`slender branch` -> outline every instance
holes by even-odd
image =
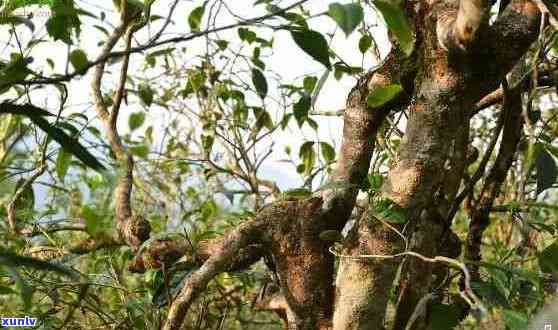
[[[287,11],[297,7],[309,0],[300,0],[291,5],[268,14],[243,21],[189,34],[185,36],[171,38],[157,42],[153,40],[144,45],[131,48],[129,51],[107,52],[103,52],[96,60],[89,63],[83,68],[68,74],[56,77],[27,80],[20,80],[8,83],[0,83],[0,89],[4,88],[8,86],[19,85],[53,84],[53,83],[69,81],[74,78],[83,74],[84,71],[87,71],[91,68],[100,65],[104,66],[109,59],[123,56],[127,54],[139,53],[149,49],[164,45],[184,42],[199,38],[211,34],[243,26],[251,25],[279,15]],[[111,36],[103,49],[114,48],[114,43],[111,46],[112,38]],[[124,33],[125,26],[119,25],[116,30],[122,30],[120,36]],[[115,40],[116,42],[120,37]]]
[[[454,259],[442,256],[436,256],[431,258],[412,251],[407,251],[391,255],[345,255],[336,251],[334,247],[330,247],[329,251],[337,257],[345,259],[358,261],[364,259],[379,259],[383,260],[394,259],[406,256],[412,256],[429,263],[443,263],[461,270],[465,277],[465,285],[463,298],[468,302],[473,309],[479,310],[482,314],[486,314],[487,310],[480,299],[476,295],[472,289],[471,284],[471,275],[466,265]]]
[[[448,223],[451,223],[451,221],[459,209],[461,204],[474,188],[477,182],[481,179],[484,174],[487,165],[489,161],[493,151],[496,145],[504,124],[505,112],[506,111],[502,111],[496,127],[493,134],[492,139],[489,144],[483,158],[480,162],[477,169],[469,181],[466,186],[457,196],[453,202],[451,207],[448,213],[447,218]]]
[[[19,233],[17,221],[17,214],[16,205],[22,196],[25,191],[30,188],[34,181],[39,177],[46,171],[47,167],[46,160],[42,159],[36,171],[28,178],[24,182],[19,188],[13,196],[11,200],[7,206],[7,220],[10,227],[13,232]]]
[[[466,259],[477,261],[481,261],[481,251],[482,237],[485,230],[489,224],[489,215],[495,200],[499,193],[513,162],[514,157],[517,151],[517,147],[521,139],[524,122],[522,114],[522,107],[521,92],[517,90],[505,92],[504,110],[506,114],[504,121],[503,135],[498,154],[494,163],[485,181],[479,197],[472,214],[467,239]],[[478,278],[478,267],[473,267],[473,277]]]
[[[102,122],[112,151],[116,157],[120,171],[116,188],[114,192],[115,200],[115,216],[117,220],[118,231],[122,239],[131,247],[137,250],[142,243],[149,238],[150,228],[149,223],[141,217],[133,215],[131,204],[131,196],[133,184],[133,176],[134,162],[133,158],[126,149],[118,133],[116,126],[120,106],[125,87],[129,60],[128,51],[122,66],[118,89],[115,98],[115,103],[112,113],[109,112],[102,95],[101,85],[106,61],[106,57],[111,51],[121,37],[126,33],[126,47],[130,48],[132,34],[144,24],[135,25],[123,15],[120,25],[113,32],[105,44],[101,53],[98,58],[99,63],[95,68],[91,87],[95,109]]]
[[[547,17],[550,24],[555,30],[558,30],[558,21],[555,15],[555,12],[550,11],[547,5],[541,0],[533,0],[539,9],[542,14]]]
[[[121,68],[121,72],[118,86],[115,94],[113,100],[113,104],[112,111],[110,115],[110,125],[113,130],[116,130],[116,126],[119,112],[125,91],[125,86],[127,78],[128,68],[129,66],[130,54],[125,54]],[[131,47],[132,37],[135,30],[134,27],[129,27],[125,35],[125,50],[129,51]]]

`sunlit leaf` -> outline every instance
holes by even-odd
[[[325,161],[329,163],[335,160],[335,150],[330,144],[325,142],[321,142],[320,145],[322,155]]]
[[[374,109],[382,106],[393,99],[400,94],[403,90],[401,86],[396,84],[392,84],[384,87],[377,88],[371,92],[367,99],[367,103],[368,107]]]
[[[375,7],[379,10],[383,17],[389,30],[393,33],[398,42],[400,47],[405,54],[409,55],[413,52],[414,46],[414,37],[412,28],[410,26],[403,10],[397,3],[387,0],[374,0]]]
[[[528,320],[527,315],[518,311],[510,310],[509,309],[503,311],[504,320],[507,326],[510,330],[521,330],[526,328],[528,324]]]
[[[61,149],[58,154],[56,164],[56,172],[60,180],[64,181],[64,179],[68,171],[72,159],[72,155],[64,150],[65,149]]]
[[[199,31],[204,13],[205,11],[205,4],[204,6],[200,6],[194,9],[190,14],[188,18],[188,23],[192,31]]]
[[[335,21],[348,37],[362,21],[364,16],[362,6],[358,3],[351,3],[343,5],[338,3],[334,3],[329,5],[328,15]]]
[[[304,172],[308,174],[311,172],[314,166],[316,158],[316,154],[313,147],[315,142],[309,141],[305,142],[305,144],[304,142],[299,151],[299,156],[303,163],[304,167]]]
[[[384,220],[393,223],[406,223],[407,219],[406,211],[390,199],[386,198],[380,198],[373,203],[374,207],[375,214]]]
[[[282,194],[283,199],[301,199],[309,197],[312,193],[309,189],[303,188],[294,188],[296,189],[291,189],[284,192]]]
[[[141,158],[145,158],[148,156],[149,152],[150,151],[148,146],[141,144],[143,145],[139,145],[133,146],[129,148],[131,153]]]
[[[102,222],[102,218],[97,212],[95,208],[87,205],[82,206],[81,215],[85,221],[86,227],[87,232],[93,236],[98,235],[102,231],[101,226]]]
[[[140,127],[144,124],[145,120],[145,113],[143,112],[136,112],[131,114],[128,120],[129,127],[132,131]]]

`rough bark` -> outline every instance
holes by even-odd
[[[333,318],[333,329],[384,329],[383,325],[391,287],[397,270],[399,260],[360,260],[342,259],[339,263],[336,284],[335,312]],[[395,232],[384,225],[367,212],[357,222],[346,237],[342,252],[345,255],[351,255],[355,256],[367,254],[378,255],[392,255],[401,251],[404,245],[401,239]]]
[[[411,60],[401,61],[402,55],[396,51],[392,51],[377,70],[370,72],[361,78],[350,93],[347,100],[347,106],[344,112],[344,118],[343,137],[338,159],[330,181],[342,183],[342,188],[327,190],[323,195],[325,202],[324,211],[326,220],[334,230],[341,230],[348,219],[354,207],[358,192],[369,171],[370,161],[374,150],[376,133],[388,114],[395,109],[400,109],[406,106],[410,100],[409,96],[414,82],[414,68]],[[378,109],[368,109],[367,104],[367,97],[372,90],[396,83],[402,84],[406,92]]]
[[[467,136],[469,116],[477,101],[497,87],[505,75],[536,38],[539,18],[538,12],[530,1],[513,1],[500,18],[494,25],[478,31],[465,54],[446,49],[438,38],[440,31],[435,30],[439,19],[445,20],[459,12],[458,8],[439,2],[424,5],[418,24],[422,33],[421,43],[418,50],[420,59],[416,86],[405,136],[395,162],[383,187],[383,197],[390,199],[407,211],[412,245],[412,249],[423,253],[429,257],[440,254],[445,235],[450,235],[443,216],[447,211],[447,201],[442,188],[448,178],[443,175],[447,162],[451,162],[453,150],[455,163],[453,168],[457,173],[446,172],[448,175],[461,177],[464,168],[463,139]],[[402,275],[402,282],[413,284],[400,286],[396,328],[405,325],[418,300],[429,291],[434,279],[432,275],[433,268],[418,264],[408,268],[419,268],[423,271],[408,272]],[[370,277],[384,284],[382,292],[374,292],[374,296],[385,297],[391,286],[397,265],[385,265],[372,270],[375,274]],[[350,317],[345,317],[348,323],[334,323],[335,328],[382,328],[382,323],[372,324],[365,319],[361,323],[353,321],[349,323]],[[374,309],[366,310],[369,305],[364,303],[345,313],[352,315],[364,315],[381,312]],[[345,268],[339,274],[337,286],[347,278],[346,285],[350,285],[350,278],[357,278]],[[454,195],[460,180],[453,180],[449,195]],[[362,301],[374,298],[362,294]],[[339,287],[338,292],[342,295],[345,290]],[[369,285],[363,287],[363,292],[367,292]],[[384,307],[384,301],[375,301]],[[390,278],[380,278],[382,273]],[[337,302],[344,300],[339,296]],[[336,315],[334,319],[342,319]],[[378,317],[376,323],[383,318]],[[510,40],[512,33],[514,40]]]
[[[451,141],[459,137],[459,131],[468,130],[468,120],[466,113],[475,106],[472,102],[478,101],[504,79],[504,76],[527,49],[537,36],[539,14],[530,1],[513,1],[493,26],[484,31],[479,31],[479,43],[488,47],[473,49],[467,57],[453,57],[450,53],[442,54],[437,58],[432,58],[434,74],[428,78],[440,84],[425,89],[437,90],[439,93],[425,103],[426,112],[434,114],[439,111],[440,117],[426,115],[422,118],[420,114],[410,121],[407,133],[408,141],[420,141],[411,143],[420,148],[402,148],[403,159],[408,162],[396,167],[394,173],[404,173],[408,171],[420,172],[418,183],[410,187],[413,194],[408,195],[394,194],[401,204],[413,208],[447,204],[443,201],[454,194],[448,195],[439,200],[423,200],[436,194],[436,184],[454,181],[446,178],[454,176],[461,177],[463,172],[463,166],[456,167],[459,172],[447,173],[446,177],[437,178],[444,181],[436,183],[435,173],[440,170],[448,151],[444,146],[436,147],[436,142]],[[404,327],[421,297],[428,293],[434,280],[431,267],[422,267],[421,272],[416,271],[418,264],[413,264],[407,268],[416,270],[403,274],[396,319],[395,328]],[[450,231],[437,229],[439,225],[425,226],[414,233],[414,249],[427,255],[440,254],[441,245],[433,246],[432,242],[446,242],[445,236]],[[431,120],[444,124],[429,132],[421,128]],[[420,153],[426,155],[423,160],[429,160],[427,173],[421,173],[421,166]],[[491,55],[499,57],[496,64],[487,63],[486,58]],[[424,317],[422,322],[415,323],[414,328],[419,329],[428,326]],[[425,54],[436,54],[436,49],[429,49],[427,45]],[[414,135],[413,122],[417,124],[418,134]],[[433,144],[434,148],[423,148],[423,144]],[[444,214],[447,208],[438,208],[440,214]],[[437,135],[436,131],[446,130],[446,134],[442,133]],[[418,200],[408,196],[419,195]],[[502,40],[507,40],[507,45],[503,45]],[[509,40],[513,32],[514,41]],[[406,152],[410,151],[410,157],[406,156]],[[416,178],[411,175],[407,180]],[[490,48],[485,44],[490,41]],[[429,109],[428,104],[435,106]],[[444,118],[450,119],[444,122]],[[447,223],[441,226],[451,225]],[[471,65],[475,63],[482,65]]]
[[[336,295],[333,329],[366,329],[375,328],[384,317],[389,290],[385,290],[386,286],[390,288],[395,272],[396,262],[356,262],[352,260],[340,260],[336,283]],[[371,111],[379,113],[389,111],[394,107],[400,109],[408,103],[401,100],[394,104],[389,105],[384,109],[367,110],[366,99],[368,94],[376,88],[383,87],[390,84],[400,83],[406,91],[407,95],[412,94],[416,70],[412,58],[406,58],[394,50],[387,58],[383,67],[374,74],[365,88],[356,88],[349,97],[348,108],[352,111],[366,113]],[[370,213],[366,212],[353,228],[344,242],[343,254],[347,255],[370,254],[382,254],[398,251],[401,247],[401,241],[396,239],[393,232],[377,224],[372,225],[369,219]],[[356,152],[349,149],[349,155]],[[373,136],[369,136],[368,140],[373,140]],[[345,128],[352,129],[351,125]],[[367,174],[369,161],[366,168]],[[375,298],[371,302],[371,297]]]
[[[192,302],[213,276],[230,268],[230,256],[249,245],[261,246],[272,256],[281,286],[282,294],[288,306],[286,313],[289,329],[300,329],[381,329],[390,289],[398,266],[398,262],[360,262],[341,260],[338,272],[336,302],[331,325],[332,274],[333,260],[327,250],[329,243],[321,242],[318,235],[324,230],[343,228],[351,213],[359,186],[366,175],[374,145],[371,140],[383,119],[391,109],[405,105],[411,94],[414,101],[411,105],[406,135],[382,192],[383,197],[391,200],[407,211],[414,248],[428,256],[453,253],[446,248],[450,240],[442,240],[451,236],[442,206],[447,204],[445,193],[450,197],[454,195],[460,180],[454,180],[448,193],[442,189],[446,173],[460,176],[466,163],[465,151],[470,113],[481,98],[498,87],[501,80],[527,48],[537,34],[538,12],[529,1],[515,0],[492,27],[479,23],[468,43],[467,53],[449,51],[441,46],[436,28],[438,18],[459,13],[459,7],[438,2],[421,4],[416,58],[404,60],[392,53],[380,69],[362,79],[350,95],[345,113],[343,142],[337,166],[331,181],[349,182],[348,188],[337,188],[324,192],[321,198],[277,202],[263,209],[256,219],[267,219],[250,238],[233,234],[223,240],[221,252],[215,253],[188,279],[185,287],[173,304],[165,329],[178,329]],[[369,211],[352,230],[344,244],[344,254],[391,254],[401,250],[402,242],[394,231],[375,219]],[[390,83],[402,83],[407,93],[384,107],[370,113],[366,106],[367,92]],[[410,283],[418,276],[412,286],[420,289],[413,291],[402,290],[400,309],[414,310],[414,298],[429,290],[434,269],[430,267],[423,273],[408,273],[405,278]],[[404,317],[399,322],[403,325],[408,320]],[[470,8],[461,8],[467,14]]]

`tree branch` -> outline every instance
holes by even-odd
[[[514,89],[505,94],[504,108],[505,114],[503,133],[499,151],[495,161],[485,181],[479,197],[472,214],[467,238],[466,259],[474,261],[481,261],[481,251],[482,237],[485,230],[489,224],[489,218],[492,207],[496,198],[499,194],[508,172],[512,165],[517,148],[522,136],[523,124],[521,92],[519,89]],[[479,279],[478,266],[474,266],[472,273],[474,278]]]
[[[456,15],[451,12],[447,13],[439,18],[437,22],[437,33],[439,42],[442,47],[449,51],[457,51],[465,52],[470,50],[471,45],[475,39],[481,25],[487,23],[488,13],[490,7],[487,0],[460,0],[458,9]]]
[[[101,85],[107,56],[122,36],[126,33],[126,47],[130,46],[132,35],[136,28],[129,20],[123,19],[120,24],[109,37],[98,58],[98,64],[95,68],[91,87],[95,109],[102,122],[111,148],[118,162],[119,169],[117,185],[114,192],[115,200],[115,214],[118,230],[122,240],[133,249],[137,250],[142,243],[149,238],[150,226],[146,220],[140,216],[134,216],[131,205],[131,197],[133,182],[133,173],[134,161],[132,156],[127,151],[121,140],[116,127],[120,105],[125,86],[129,59],[125,58],[122,66],[118,89],[115,98],[115,104],[110,114],[102,95]]]
[[[166,322],[163,328],[165,330],[176,330],[180,329],[190,306],[200,293],[204,291],[210,280],[220,273],[226,270],[230,262],[241,248],[257,241],[261,236],[264,223],[261,218],[256,220],[243,223],[236,228],[225,237],[219,250],[210,257],[202,266],[202,267],[187,278],[183,288],[170,307]]]

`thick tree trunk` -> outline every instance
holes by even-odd
[[[465,48],[462,41],[457,47],[449,47],[442,42],[455,39],[455,35],[444,39],[442,33],[454,33],[456,28],[440,29],[441,23],[458,24],[454,16],[464,14],[456,6],[441,2],[429,3],[423,2],[417,25],[421,32],[421,44],[417,50],[419,59],[416,85],[406,131],[395,162],[383,187],[383,197],[391,200],[407,211],[407,225],[405,234],[411,244],[410,248],[428,257],[456,252],[444,250],[442,245],[452,241],[456,251],[460,250],[449,229],[448,210],[459,186],[466,161],[464,146],[467,142],[470,114],[478,100],[496,87],[537,35],[538,13],[530,1],[513,1],[497,23],[489,27],[481,21],[475,30],[478,35],[470,37]],[[391,262],[356,262],[352,260],[341,260],[337,283],[337,296],[334,329],[381,329],[384,325],[383,321],[387,299],[398,265]],[[434,267],[415,259],[409,259],[403,268],[399,290],[394,329],[404,329],[414,311],[419,300],[429,292],[435,279],[433,275]],[[385,234],[390,229],[378,225],[371,234],[362,229],[371,225],[364,223],[369,219],[363,218],[355,235],[350,239],[358,239],[360,243],[346,243],[345,252],[356,256],[364,254],[392,254],[403,251],[395,236]],[[412,326],[418,329],[426,327],[427,322],[424,317]],[[505,46],[502,41],[510,38],[512,30],[516,39]],[[494,54],[499,56],[497,60],[487,61],[489,57],[494,60]]]
[[[282,299],[274,299],[287,304],[285,313],[290,329],[382,329],[391,290],[401,259],[382,260],[381,256],[403,252],[406,241],[398,233],[404,234],[412,249],[428,257],[440,255],[455,256],[460,252],[460,244],[449,228],[451,220],[448,214],[458,190],[467,158],[469,120],[478,100],[498,87],[504,76],[536,37],[540,14],[535,5],[527,0],[514,0],[495,24],[489,27],[486,21],[487,2],[462,0],[460,5],[457,1],[410,1],[406,7],[415,22],[417,43],[413,57],[406,58],[394,50],[378,70],[363,77],[349,96],[344,117],[343,141],[336,169],[330,181],[343,183],[342,187],[327,190],[316,197],[303,200],[280,201],[263,208],[254,221],[228,235],[216,245],[223,247],[208,258],[200,269],[188,278],[183,289],[171,306],[165,329],[178,329],[193,300],[205,287],[211,278],[221,272],[231,269],[234,255],[253,245],[264,255],[272,256],[281,287]],[[328,250],[330,243],[320,240],[319,235],[325,230],[341,230],[351,215],[359,188],[368,172],[377,130],[390,110],[405,108],[411,99],[405,135],[381,193],[381,198],[390,200],[406,211],[406,225],[387,225],[388,219],[380,219],[372,207],[358,220],[344,241],[341,258],[337,275],[335,301],[333,305],[333,258]],[[395,329],[404,329],[419,300],[430,291],[439,268],[409,258],[404,266],[398,293]],[[370,110],[366,101],[370,91],[394,83],[402,84],[405,92],[380,108]],[[422,318],[412,327],[419,329],[426,327],[426,318]],[[363,260],[360,255],[380,255]]]

